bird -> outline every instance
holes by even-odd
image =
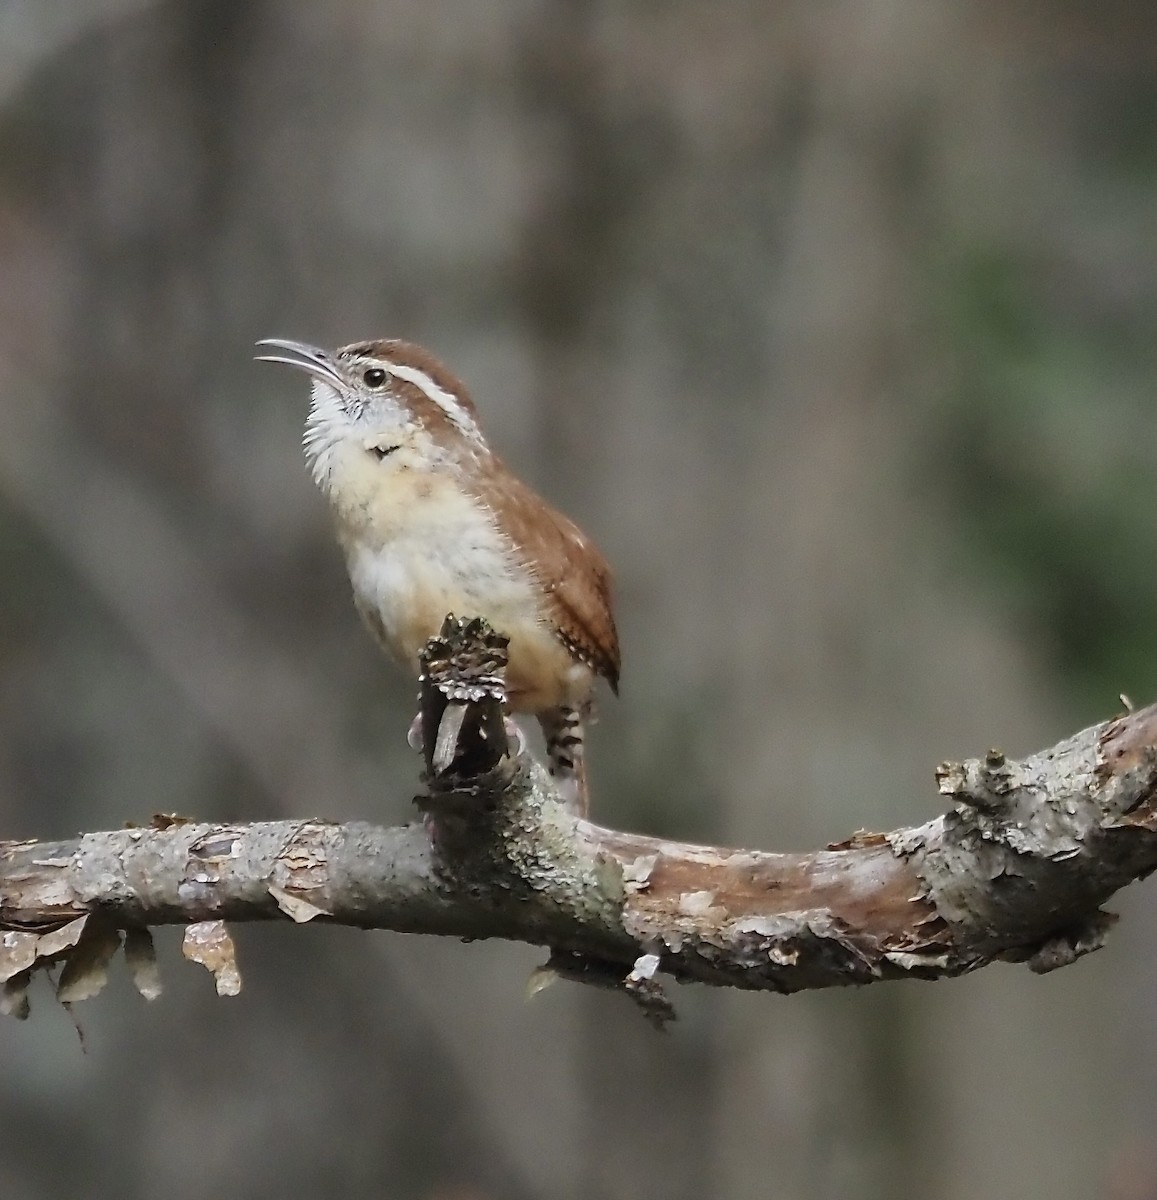
[[[311,402],[302,441],[313,478],[328,500],[352,587],[355,606],[374,639],[390,656],[418,675],[420,650],[438,633],[446,616],[482,617],[509,640],[506,680],[510,712],[535,715],[545,738],[548,768],[565,803],[581,817],[590,813],[585,746],[597,682],[602,678],[617,695],[621,662],[609,564],[591,539],[515,474],[491,449],[472,398],[461,381],[428,350],[400,338],[360,341],[332,350],[277,337],[258,341],[258,360],[289,365],[312,376]]]

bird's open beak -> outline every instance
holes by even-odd
[[[269,347],[290,352],[295,358],[280,354],[264,354],[255,356],[256,360],[284,364],[300,369],[332,385],[343,388],[347,385],[335,365],[330,352],[307,344],[289,340],[271,338],[262,340],[256,343],[258,347]]]

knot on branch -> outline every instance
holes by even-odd
[[[1015,764],[1010,764],[1000,749],[991,749],[983,759],[968,760],[962,763],[946,762],[940,764],[935,772],[939,793],[983,812],[998,815],[1010,808],[1010,797],[1017,787],[1017,780],[1014,771]]]
[[[438,635],[430,639],[420,655],[420,726],[429,795],[420,802],[432,811],[465,811],[479,791],[494,790],[494,775],[509,756],[510,742],[505,723],[506,695],[505,672],[509,639],[496,631],[482,618],[463,619],[448,614]]]

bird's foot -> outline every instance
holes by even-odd
[[[422,724],[423,726],[422,714],[418,713],[413,719],[407,731],[407,743],[413,750],[421,751],[423,748]]]
[[[527,749],[526,737],[521,727],[511,716],[505,716],[504,721],[504,726],[509,745],[507,753],[510,757],[515,758],[521,756]]]

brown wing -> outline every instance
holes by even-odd
[[[494,468],[478,481],[477,496],[494,513],[500,527],[542,583],[562,639],[574,653],[607,680],[617,694],[620,668],[620,650],[612,609],[610,567],[596,546],[572,521],[554,509],[497,461]]]

